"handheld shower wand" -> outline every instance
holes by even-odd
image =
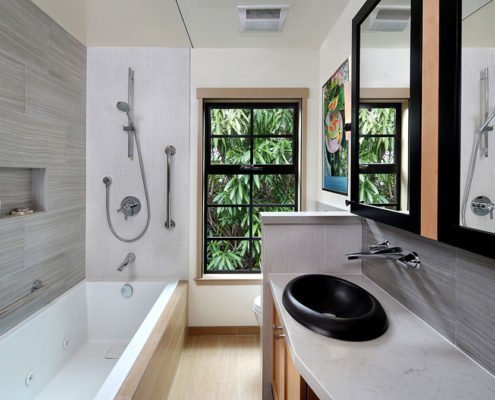
[[[135,134],[136,128],[132,117],[130,113],[131,109],[129,104],[123,101],[119,101],[116,105],[117,109],[122,112],[126,113],[128,120],[128,125],[123,127],[123,131],[128,134],[128,158],[133,159],[134,154],[133,149],[133,134]]]
[[[126,113],[127,116],[129,121],[129,126],[123,128],[125,132],[126,131],[128,132],[132,131],[135,131],[135,125],[133,120],[130,114],[131,109],[128,103],[127,103],[123,101],[119,101],[116,105],[117,109],[122,112]]]

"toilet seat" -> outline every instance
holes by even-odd
[[[261,295],[255,298],[253,306],[253,310],[258,311],[261,313],[262,312]]]
[[[262,308],[261,295],[255,298],[253,304],[253,311],[255,315],[257,321],[260,326],[262,325]]]

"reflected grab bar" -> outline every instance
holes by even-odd
[[[40,291],[49,287],[49,285],[45,285],[41,280],[35,280],[32,285],[30,293],[22,297],[13,303],[0,310],[0,318],[8,314],[26,303],[32,298],[36,296]]]
[[[165,153],[167,156],[167,204],[166,209],[167,207],[167,213],[165,225],[166,229],[170,229],[175,227],[175,223],[171,216],[171,177],[170,179],[171,173],[171,158],[176,152],[176,147],[170,145],[165,148]]]

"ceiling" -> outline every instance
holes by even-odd
[[[370,16],[368,16],[361,26],[361,48],[410,48],[410,38],[411,34],[410,27],[410,22],[403,31],[397,32],[373,31],[369,29],[370,23]],[[396,6],[411,7],[411,0],[382,0],[380,3],[381,6]]]
[[[319,48],[325,38],[350,0],[248,0],[244,1],[228,0],[177,0],[193,44],[194,48]],[[87,46],[146,46],[169,47],[190,47],[191,45],[175,0],[31,0],[79,40]],[[290,4],[289,12],[281,32],[240,32],[237,4]]]
[[[281,32],[240,32],[236,0],[179,0],[180,5],[195,47],[256,48],[256,47],[273,48],[319,48],[347,4],[349,0],[289,0],[273,1],[247,0],[238,4],[286,4],[290,5],[289,11]]]
[[[488,47],[492,48],[495,47],[495,2],[492,1],[488,2],[485,1],[486,5],[482,8],[478,8],[470,13],[465,15],[462,25],[462,43],[463,47]]]
[[[31,0],[86,46],[115,46],[138,47],[142,46],[171,47],[190,47],[189,41],[178,11],[175,0]]]
[[[462,5],[462,15],[463,19],[469,17],[469,16],[482,8],[493,1],[494,0],[463,0]]]

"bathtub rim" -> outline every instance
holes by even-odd
[[[64,292],[47,303],[42,307],[31,314],[26,318],[7,331],[0,335],[0,344],[6,339],[14,334],[41,314],[58,302],[62,300],[83,287],[87,284],[102,283],[120,283],[124,284],[127,283],[131,284],[135,282],[138,283],[159,283],[161,282],[166,284],[164,288],[170,283],[174,282],[178,283],[180,279],[173,277],[166,277],[162,278],[147,278],[127,280],[91,280],[84,278]]]
[[[138,358],[152,332],[175,291],[179,283],[179,279],[173,278],[167,278],[160,280],[143,280],[139,282],[165,282],[166,284],[162,291],[147,314],[116,363],[95,396],[93,400],[103,400],[114,399],[118,394],[127,377]]]

